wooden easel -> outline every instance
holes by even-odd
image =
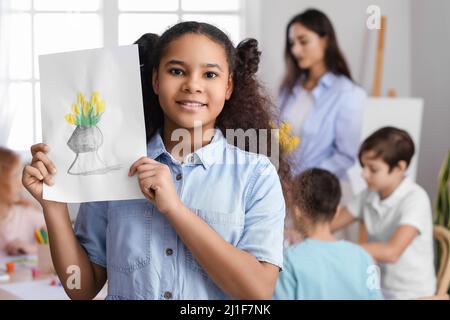
[[[377,50],[376,59],[375,72],[374,76],[373,89],[372,96],[376,97],[380,97],[381,95],[382,69],[383,65],[384,45],[385,40],[386,24],[387,20],[386,16],[381,16],[381,24],[378,36]]]

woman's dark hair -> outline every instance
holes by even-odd
[[[408,167],[415,152],[415,148],[413,140],[407,131],[393,127],[383,127],[373,133],[365,139],[360,148],[358,156],[361,166],[363,166],[361,159],[364,152],[373,152],[373,158],[381,158],[389,167],[389,172],[391,172],[393,168],[397,166],[400,161],[405,161]]]
[[[329,222],[334,218],[341,196],[341,190],[339,181],[335,175],[326,170],[316,168],[312,168],[305,171],[295,178],[293,184],[293,198],[294,204],[300,209],[301,215],[295,222],[296,226],[304,233],[308,233],[308,228],[318,223]]]
[[[328,17],[321,11],[314,9],[309,9],[293,17],[289,22],[286,28],[285,39],[285,74],[280,89],[282,91],[287,89],[287,90],[291,91],[298,79],[304,76],[308,76],[308,69],[301,69],[291,52],[291,47],[289,37],[289,31],[292,25],[298,23],[322,37],[327,37],[327,45],[324,58],[327,70],[337,75],[343,75],[352,80],[352,77],[346,61],[338,45],[337,38],[332,24]]]
[[[154,34],[145,34],[135,42],[139,47],[139,54],[141,66],[141,73],[147,141],[163,126],[164,116],[157,96],[153,90],[151,83],[153,68],[158,69],[160,61],[171,42],[186,34],[200,34],[221,45],[224,49],[226,55],[230,73],[233,80],[233,91],[230,99],[226,101],[223,109],[217,118],[215,124],[226,137],[226,129],[241,129],[245,131],[251,129],[273,129],[272,124],[275,117],[275,109],[270,99],[264,92],[255,75],[258,69],[260,54],[257,41],[253,39],[247,39],[240,42],[236,48],[226,34],[216,27],[209,24],[191,21],[176,24],[163,33],[160,37]],[[290,168],[281,149],[280,152],[279,172],[285,193],[289,190],[290,176]],[[267,152],[272,154],[270,139],[271,135],[267,133]],[[250,147],[247,142],[244,150],[249,151]],[[259,147],[261,137],[257,135]],[[233,141],[234,145],[237,145],[237,141]]]

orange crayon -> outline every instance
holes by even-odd
[[[6,266],[7,273],[13,273],[15,269],[15,263],[13,262],[8,262],[7,261]]]

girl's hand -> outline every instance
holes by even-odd
[[[43,200],[42,196],[43,190],[43,182],[50,186],[54,184],[54,182],[52,178],[52,174],[56,173],[56,168],[52,161],[48,158],[46,154],[49,150],[49,148],[46,144],[40,143],[41,144],[36,144],[31,147],[32,161],[30,165],[25,166],[22,176],[22,182],[24,186],[43,207],[52,201],[47,201]]]
[[[169,167],[154,160],[146,157],[142,157],[131,166],[129,172],[129,176],[133,176],[137,171],[138,175],[139,183],[142,192],[146,198],[156,206],[161,213],[165,214],[179,212],[183,205],[176,191],[175,185],[174,185]]]
[[[14,240],[6,244],[4,251],[5,251],[7,255],[16,256],[14,255],[27,254],[31,254],[36,253],[37,249],[36,246],[25,242],[21,240]]]

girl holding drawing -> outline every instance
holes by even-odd
[[[341,183],[344,203],[352,194],[351,187],[347,172],[355,162],[359,143],[362,120],[365,92],[353,83],[350,71],[344,57],[339,48],[334,29],[331,22],[325,14],[317,10],[310,9],[293,17],[288,24],[286,30],[285,58],[286,68],[284,78],[281,85],[278,104],[280,111],[280,121],[289,123],[294,136],[300,137],[300,145],[293,153],[292,173],[296,175],[309,168],[320,168],[330,171],[338,177]]]
[[[262,93],[255,76],[259,61],[259,53],[256,40],[250,39],[242,42],[235,48],[227,36],[217,28],[206,23],[182,22],[167,30],[161,37],[151,34],[144,35],[138,41],[140,54],[147,135],[147,156],[137,160],[130,168],[129,176],[138,175],[139,184],[146,200],[136,200],[82,203],[73,232],[66,204],[44,200],[42,196],[43,183],[51,185],[56,168],[47,156],[48,146],[41,144],[32,146],[33,162],[23,170],[23,183],[43,207],[48,228],[52,256],[57,273],[71,298],[93,298],[108,280],[108,299],[270,299],[282,264],[282,249],[285,206],[283,191],[288,191],[290,169],[281,154],[278,170],[261,151],[251,152],[251,142],[238,149],[236,137],[230,141],[225,138],[226,129],[270,129],[273,118],[270,102]],[[75,289],[66,282],[71,274],[65,271],[74,266],[80,267],[81,283]],[[267,144],[269,154],[273,152],[270,136],[257,135],[256,145]],[[184,135],[181,151],[176,136]]]

